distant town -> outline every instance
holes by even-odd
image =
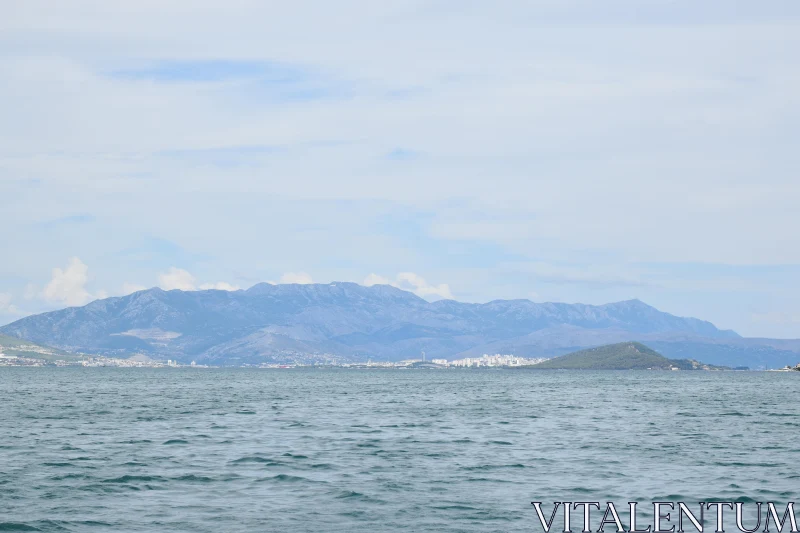
[[[86,356],[80,359],[46,359],[4,354],[0,351],[0,367],[18,366],[39,367],[118,367],[141,368],[166,368],[193,367],[208,368],[208,365],[197,365],[194,361],[190,364],[181,364],[173,360],[162,361],[150,360],[125,359],[97,356]]]
[[[458,359],[454,360],[440,359],[433,359],[429,361],[425,359],[411,359],[395,362],[372,362],[371,360],[364,363],[347,363],[337,366],[348,367],[404,368],[415,367],[423,367],[427,366],[432,367],[474,368],[489,367],[515,367],[528,366],[536,364],[546,360],[546,358],[523,358],[512,355],[496,354],[493,355],[485,354],[480,357]]]
[[[410,359],[394,362],[381,361],[351,362],[340,361],[335,358],[323,358],[314,362],[265,363],[257,364],[245,364],[240,366],[254,368],[293,368],[316,367],[365,368],[485,368],[520,367],[533,365],[546,360],[546,358],[526,358],[503,354],[485,354],[480,357],[466,358],[453,360],[441,359],[428,360],[424,358]],[[68,367],[111,367],[134,368],[212,368],[208,365],[198,364],[194,361],[188,364],[180,363],[175,360],[153,360],[143,356],[135,356],[127,359],[100,356],[78,355],[67,359],[59,359],[57,354],[37,346],[25,346],[27,354],[31,352],[46,358],[6,354],[0,351],[0,366],[18,366],[41,367],[47,366]]]
[[[436,358],[428,359],[424,351],[418,357],[398,361],[360,360],[358,355],[343,357],[335,354],[288,351],[281,353],[280,358],[263,361],[244,360],[236,364],[229,360],[220,365],[201,364],[194,361],[188,362],[175,359],[157,360],[143,354],[137,354],[126,358],[103,355],[72,353],[6,337],[0,339],[0,367],[107,367],[130,368],[201,368],[224,367],[265,368],[337,368],[360,369],[471,369],[494,368],[523,368],[536,366],[537,369],[614,370],[749,370],[748,367],[728,367],[705,364],[692,359],[668,359],[639,342],[629,342],[592,348],[550,358],[526,358],[511,354],[484,354],[479,356],[454,359]],[[799,364],[767,370],[789,372],[800,371]]]

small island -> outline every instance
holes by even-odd
[[[705,364],[689,359],[669,359],[652,349],[639,342],[625,342],[586,349],[550,359],[527,367],[535,369],[570,369],[593,370],[721,370],[729,368]]]

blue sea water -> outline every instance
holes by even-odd
[[[44,368],[2,368],[0,376],[0,531],[193,532],[541,532],[531,501],[613,501],[623,506],[629,501],[792,501],[800,487],[800,374],[743,372],[607,372],[496,370],[312,370]]]

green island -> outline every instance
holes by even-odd
[[[718,370],[729,369],[726,367],[704,364],[691,359],[669,359],[652,349],[639,342],[624,342],[582,350],[557,357],[526,367],[537,369],[571,369],[594,370]]]

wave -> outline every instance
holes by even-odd
[[[124,475],[119,477],[110,479],[102,480],[102,483],[120,483],[145,482],[160,482],[167,481],[167,479],[161,476],[135,475]]]
[[[23,523],[7,522],[0,522],[0,531],[43,531],[40,529]]]

